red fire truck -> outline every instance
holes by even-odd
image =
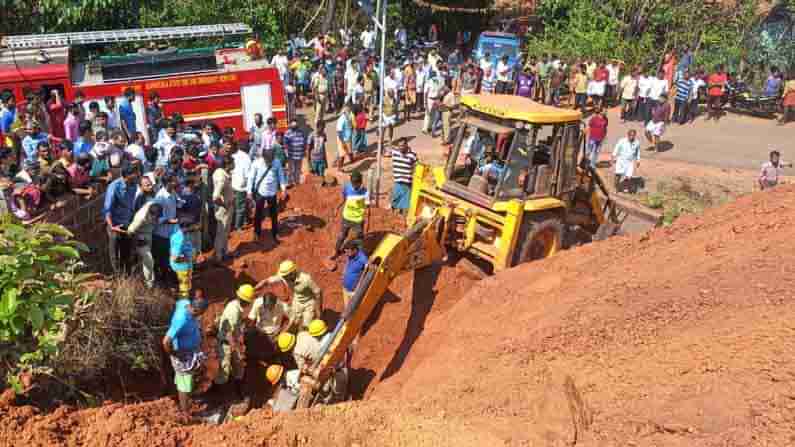
[[[275,117],[279,128],[287,129],[287,112],[284,87],[275,68],[242,47],[195,49],[141,49],[135,54],[77,60],[73,50],[76,46],[231,36],[251,34],[252,30],[245,24],[215,25],[38,35],[7,36],[0,40],[0,91],[10,89],[18,99],[24,98],[28,92],[47,93],[55,89],[60,90],[67,102],[73,102],[77,91],[84,94],[86,102],[97,101],[104,108],[103,97],[112,96],[121,99],[124,90],[131,86],[137,94],[133,105],[139,130],[154,123],[147,123],[145,110],[152,92],[159,93],[164,115],[181,114],[188,125],[211,121],[222,128],[234,127],[236,139],[244,139],[258,112],[265,118]]]

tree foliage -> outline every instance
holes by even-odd
[[[72,240],[72,234],[62,226],[51,224],[40,224],[25,226],[10,222],[6,216],[0,224],[0,327],[0,349],[2,365],[18,365],[34,367],[42,364],[56,351],[60,334],[63,330],[63,323],[70,314],[76,300],[80,298],[80,284],[83,278],[75,273],[79,264],[80,252],[88,249],[82,243]]]
[[[529,52],[534,53],[551,52],[571,57],[607,57],[620,59],[630,64],[658,63],[665,52],[673,48],[680,49],[687,45],[695,51],[699,65],[708,69],[722,63],[739,70],[749,57],[749,52],[753,47],[752,36],[760,21],[756,0],[737,0],[734,8],[724,8],[715,3],[697,0],[543,0],[537,10],[545,26],[543,34],[529,36]]]

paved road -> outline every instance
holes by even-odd
[[[663,139],[664,152],[654,153],[644,151],[643,157],[678,161],[722,168],[746,169],[755,170],[768,159],[768,152],[773,148],[779,149],[786,160],[795,160],[795,149],[792,142],[795,131],[795,123],[780,127],[775,121],[729,113],[719,121],[706,121],[700,116],[694,123],[682,126],[674,124],[669,126]],[[439,144],[439,139],[433,139],[421,133],[422,120],[416,119],[396,127],[395,136],[412,136],[411,147],[424,161],[442,161],[442,149]],[[620,137],[625,136],[627,129],[636,128],[642,137],[642,125],[638,123],[621,123],[617,109],[613,109],[608,114],[610,121],[608,136],[603,151],[605,158]],[[332,137],[334,133],[334,120],[327,122],[327,133],[330,137],[329,153],[336,151],[336,143]],[[375,129],[371,129],[367,139],[374,145],[377,140]],[[389,170],[388,160],[384,167]],[[367,163],[363,166],[369,166],[373,163]]]
[[[646,152],[643,156],[666,160],[673,160],[724,168],[748,169],[755,170],[768,159],[768,154],[772,147],[782,152],[784,159],[795,160],[795,149],[792,142],[795,131],[795,123],[784,126],[777,125],[776,121],[729,113],[717,121],[706,121],[700,116],[694,123],[682,126],[674,124],[668,127],[663,139],[668,150],[654,154]],[[617,140],[625,135],[628,129],[635,128],[642,136],[642,127],[640,123],[621,124],[617,110],[611,110],[608,116],[610,121],[607,144],[602,151],[611,150]]]

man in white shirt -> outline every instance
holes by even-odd
[[[621,139],[617,143],[612,154],[612,158],[615,168],[615,189],[619,192],[624,192],[628,186],[627,181],[632,179],[634,175],[634,170],[640,165],[640,142],[636,136],[636,130],[630,129],[627,133],[627,137]]]
[[[371,29],[365,29],[360,36],[361,41],[364,48],[369,51],[374,51],[375,47],[376,35],[375,31]]]
[[[649,92],[653,82],[653,76],[648,76],[641,74],[638,80],[638,102],[637,111],[638,119],[644,122],[644,126],[650,119],[651,109],[648,103]]]
[[[416,64],[418,68],[416,72],[416,86],[417,100],[416,107],[418,107],[420,112],[424,112],[425,108],[424,99],[424,90],[426,81],[430,67],[426,64],[424,64],[422,58],[419,58]]]
[[[608,73],[608,79],[607,92],[605,98],[605,102],[609,105],[615,101],[618,89],[619,80],[620,72],[620,64],[611,62],[606,65]]]
[[[275,66],[279,73],[281,79],[283,83],[287,84],[287,78],[289,62],[288,58],[284,54],[281,50],[278,50],[271,60],[271,65]]]
[[[233,223],[233,229],[238,230],[245,224],[248,216],[247,186],[248,182],[248,175],[251,167],[252,161],[245,146],[241,144],[236,152],[232,153],[233,167],[231,174],[231,187],[233,191],[235,204],[234,209],[235,210]]]
[[[668,84],[662,72],[657,75],[650,78],[651,78],[648,96],[648,107],[649,121],[651,118],[651,111],[655,109],[662,101],[662,95],[668,93]]]
[[[426,108],[422,133],[433,135],[433,126],[437,120],[437,116],[441,99],[442,90],[444,84],[436,72],[431,72],[425,83],[425,90]]]
[[[496,71],[497,77],[497,82],[496,93],[501,94],[508,94],[512,92],[512,89],[510,89],[511,72],[511,68],[509,64],[508,65],[509,60],[508,56],[503,56],[498,62]]]

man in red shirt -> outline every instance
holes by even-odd
[[[708,76],[707,80],[708,94],[708,113],[707,120],[713,117],[716,121],[720,118],[721,98],[724,92],[725,86],[728,80],[727,74],[724,71],[723,64],[717,66],[717,71]]]
[[[597,166],[600,150],[607,133],[608,123],[608,119],[604,110],[600,107],[598,107],[596,112],[591,118],[588,125],[588,133],[587,156],[591,167],[595,170]]]
[[[592,98],[595,108],[601,108],[604,103],[605,93],[607,84],[609,77],[609,72],[606,67],[604,62],[601,62],[593,73],[593,82],[599,86],[594,91]]]

